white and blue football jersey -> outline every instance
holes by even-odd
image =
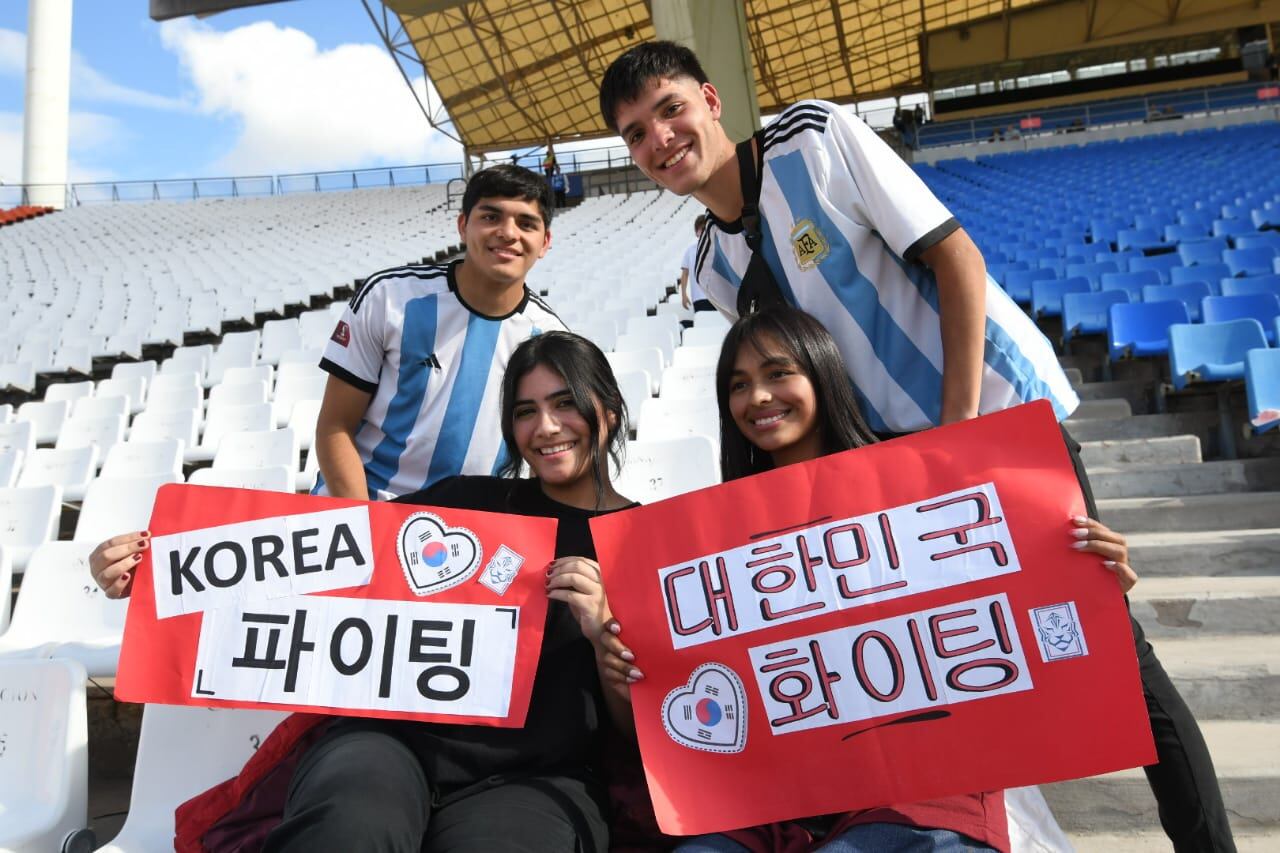
[[[373,395],[354,440],[365,471],[370,498],[386,498],[421,490],[450,475],[494,475],[506,460],[500,421],[501,380],[511,352],[523,341],[544,331],[565,329],[558,317],[528,289],[520,305],[506,317],[492,318],[474,312],[458,295],[454,262],[447,265],[415,265],[392,268],[370,276],[352,297],[325,350],[320,366],[334,376]],[[313,493],[328,494],[321,477]]]
[[[763,256],[788,301],[818,318],[831,332],[840,349],[868,424],[878,432],[912,432],[940,423],[943,357],[937,281],[918,256],[960,227],[953,216],[913,172],[867,125],[844,109],[823,101],[804,101],[791,106],[763,131],[761,215]],[[1079,404],[1050,344],[1026,314],[988,277],[986,296],[985,355],[979,410],[983,414],[1044,397],[1051,401],[1060,420]],[[739,222],[726,223],[709,216],[694,265],[698,282],[718,309],[734,317],[737,292],[751,256]]]

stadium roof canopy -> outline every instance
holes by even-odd
[[[383,0],[383,9],[370,9],[392,52],[421,63],[439,95],[439,104],[424,105],[434,125],[451,119],[453,130],[473,152],[537,145],[555,139],[611,136],[597,114],[598,83],[609,62],[630,45],[656,37],[648,3],[643,0],[483,0],[471,3],[446,0]],[[925,85],[920,50],[922,33],[1034,5],[1044,0],[904,0],[900,2],[842,2],[838,0],[746,0],[747,23],[761,113],[773,113],[799,99],[816,97],[845,102],[921,90]]]

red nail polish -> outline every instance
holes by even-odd
[[[135,553],[133,556],[133,562],[137,562],[141,560],[143,555],[140,553]]]

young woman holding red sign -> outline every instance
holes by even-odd
[[[294,715],[268,738],[227,797],[221,785],[178,809],[178,850],[349,851],[600,851],[608,849],[607,796],[597,762],[606,711],[629,728],[630,710],[625,685],[600,683],[598,639],[609,616],[588,524],[589,518],[635,505],[613,489],[609,466],[628,434],[625,404],[604,354],[586,339],[563,332],[548,332],[525,341],[512,352],[503,380],[501,422],[507,458],[502,477],[458,476],[399,498],[397,502],[556,518],[559,522],[554,560],[546,568],[549,607],[542,648],[525,726],[517,729]],[[146,534],[128,534],[103,542],[91,556],[91,572],[110,597],[127,595],[133,569],[147,545]],[[534,477],[517,478],[523,462]]]
[[[726,481],[876,442],[860,413],[839,350],[828,331],[810,315],[785,305],[747,316],[736,323],[726,337],[717,366],[716,384],[721,423],[721,468]],[[779,823],[689,839],[676,850],[682,853],[771,853],[811,850],[827,853],[862,853],[866,851],[970,851],[1010,849],[1002,791],[995,791]],[[1128,563],[1125,539],[1093,519],[1075,518],[1071,547],[1100,555],[1104,567],[1115,574],[1126,592],[1137,580]],[[644,676],[635,666],[634,657],[617,635],[621,630],[614,619],[602,641],[608,650],[605,681],[633,683]]]

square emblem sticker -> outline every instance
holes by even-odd
[[[500,595],[504,595],[514,580],[524,562],[524,558],[505,545],[500,545],[480,575],[478,582]]]
[[[1074,601],[1030,609],[1030,613],[1034,627],[1043,662],[1088,656],[1088,650]]]

